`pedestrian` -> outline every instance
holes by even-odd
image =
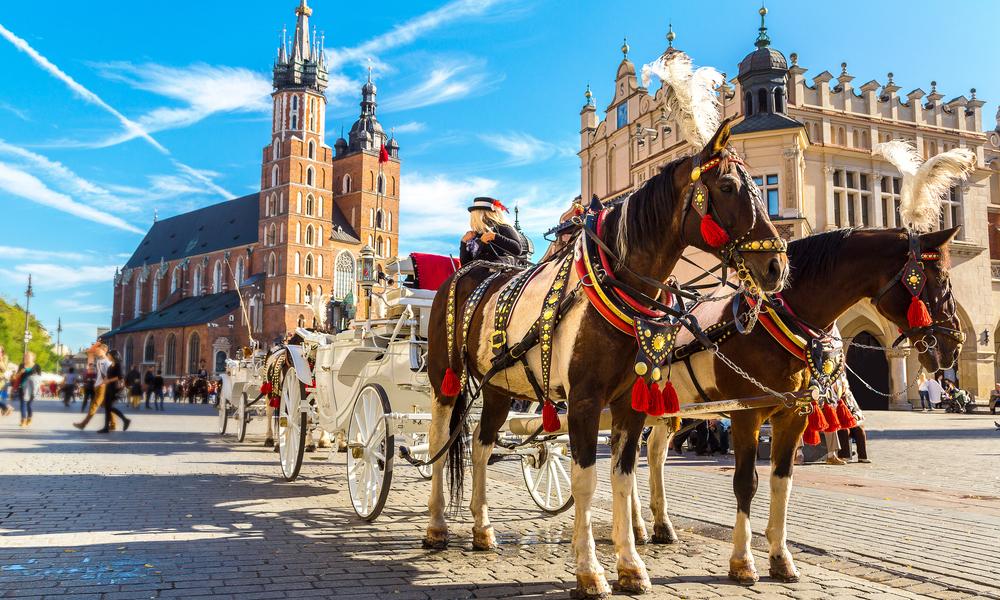
[[[148,367],[143,378],[143,383],[145,395],[145,409],[151,409],[150,402],[154,395],[154,382],[155,376],[153,373],[152,367]]]
[[[928,377],[925,371],[921,371],[918,377],[918,386],[920,401],[920,406],[921,410],[931,410],[933,407],[930,401],[930,396],[928,390]],[[925,409],[925,404],[927,408]]]
[[[8,416],[13,410],[8,404],[10,384],[10,365],[3,346],[0,346],[0,416]]]
[[[21,421],[20,426],[25,427],[30,426],[33,415],[33,401],[40,392],[39,379],[41,375],[41,367],[35,363],[35,354],[31,351],[26,351],[22,362],[15,375],[18,381],[18,385],[21,413]]]
[[[105,406],[105,426],[96,432],[104,434],[109,433],[112,420],[112,414],[116,415],[123,420],[123,431],[127,431],[132,422],[119,409],[114,406],[117,398],[122,379],[121,375],[122,371],[120,357],[117,351],[113,350],[108,353],[111,363],[107,370],[106,378],[104,383],[105,387],[104,408]],[[137,378],[138,381],[138,372],[136,372]]]
[[[157,369],[156,375],[153,378],[152,388],[155,399],[154,404],[156,410],[164,411],[164,379],[162,375],[162,370]]]
[[[92,361],[94,370],[96,374],[94,381],[94,396],[90,403],[87,415],[81,423],[75,423],[74,426],[81,430],[85,428],[105,401],[107,372],[111,365],[111,361],[108,357],[108,348],[103,342],[96,342],[88,351],[88,360]]]
[[[842,429],[838,431],[840,449],[838,457],[849,462],[852,455],[851,440],[854,441],[857,451],[857,463],[870,463],[867,452],[866,439],[864,424],[865,417],[851,391],[847,385],[843,398],[857,425],[849,429]]]
[[[142,378],[138,368],[133,365],[127,374],[124,381],[126,390],[128,394],[130,404],[133,409],[137,409],[141,403],[142,393]]]
[[[85,373],[83,377],[82,389],[83,393],[82,401],[81,412],[87,412],[89,403],[93,402],[95,395],[96,372],[91,364],[88,364],[85,368]]]
[[[62,392],[64,405],[68,407],[74,400],[76,384],[78,376],[76,375],[74,367],[70,367],[64,379],[62,387]]]
[[[929,401],[931,408],[929,409],[932,413],[933,408],[941,408],[941,404],[944,391],[941,374],[927,380],[927,389]]]

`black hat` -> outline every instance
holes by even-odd
[[[477,210],[496,210],[506,212],[508,212],[507,208],[498,200],[488,197],[476,197],[474,200],[472,205],[467,208],[470,213]]]

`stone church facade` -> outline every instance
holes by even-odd
[[[273,115],[268,143],[263,147],[260,192],[155,222],[124,267],[115,275],[112,330],[102,337],[121,352],[126,366],[161,369],[169,382],[204,367],[210,373],[223,371],[225,359],[254,339],[265,346],[313,320],[312,298],[328,297],[323,310],[340,323],[359,309],[357,263],[362,247],[371,246],[379,264],[394,256],[398,246],[400,167],[398,144],[386,134],[377,118],[377,88],[370,75],[361,89],[360,113],[347,138],[339,138],[332,148],[325,143],[327,70],[321,44],[310,36],[311,7],[300,0],[293,39],[279,48],[273,69]]]

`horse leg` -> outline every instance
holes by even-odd
[[[498,433],[509,412],[510,399],[489,390],[484,390],[483,410],[480,421],[472,437],[472,460],[473,478],[470,508],[475,520],[473,528],[473,550],[491,550],[497,548],[495,533],[489,518],[486,491],[486,479],[488,462],[494,448]]]
[[[735,471],[733,484],[738,508],[733,534],[733,551],[730,559],[729,578],[741,584],[750,585],[759,580],[751,550],[752,532],[749,517],[751,503],[757,489],[758,481],[755,462],[758,442],[759,422],[751,411],[737,411],[732,414],[732,427],[735,456]]]
[[[786,514],[792,486],[792,472],[795,453],[806,425],[805,417],[797,415],[792,410],[784,410],[771,416],[772,434],[770,487],[771,491],[769,517],[766,534],[769,544],[769,570],[771,577],[787,583],[798,582],[800,577],[787,546]]]
[[[642,504],[639,490],[638,477],[633,477],[633,487],[631,503],[631,517],[634,541],[638,545],[646,545],[650,540],[642,513]]]
[[[570,447],[573,460],[571,473],[575,515],[574,521],[573,546],[576,567],[577,587],[572,593],[573,598],[605,598],[612,592],[597,556],[592,529],[592,502],[597,483],[596,457],[597,453],[597,440],[601,405],[597,400],[583,399],[571,399],[567,416],[571,441]]]
[[[617,590],[633,594],[640,594],[651,591],[652,587],[644,564],[636,549],[633,528],[632,500],[635,487],[635,468],[640,437],[645,419],[645,415],[632,411],[627,399],[622,399],[620,403],[627,411],[621,420],[614,419],[612,430],[611,482],[612,492],[612,515],[613,521],[612,536],[616,551],[618,579],[615,586]]]
[[[273,427],[274,417],[273,419],[274,412],[274,408],[272,408],[268,398],[266,400],[265,419],[267,426],[264,445],[268,447],[274,446],[274,438]]]
[[[649,472],[650,490],[650,505],[653,515],[653,531],[652,542],[656,544],[673,544],[679,540],[667,512],[667,504],[664,483],[664,474],[665,460],[673,432],[671,428],[665,425],[655,425],[647,441],[647,459]]]
[[[446,502],[444,485],[445,469],[445,457],[433,462],[431,484],[431,491],[428,503],[430,518],[423,544],[424,548],[439,549],[447,548],[448,538],[447,525],[445,519]],[[445,402],[443,398],[435,394],[432,404],[432,418],[428,437],[429,443],[428,452],[429,456],[434,456],[447,442],[449,438],[449,421],[453,408],[453,404]]]

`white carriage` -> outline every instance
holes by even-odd
[[[261,350],[246,348],[240,350],[240,356],[236,359],[227,359],[219,395],[218,414],[218,430],[220,435],[225,435],[230,418],[234,418],[236,422],[236,435],[240,443],[244,441],[249,422],[255,417],[266,416],[267,398],[259,392],[263,381],[263,370],[266,354]]]

